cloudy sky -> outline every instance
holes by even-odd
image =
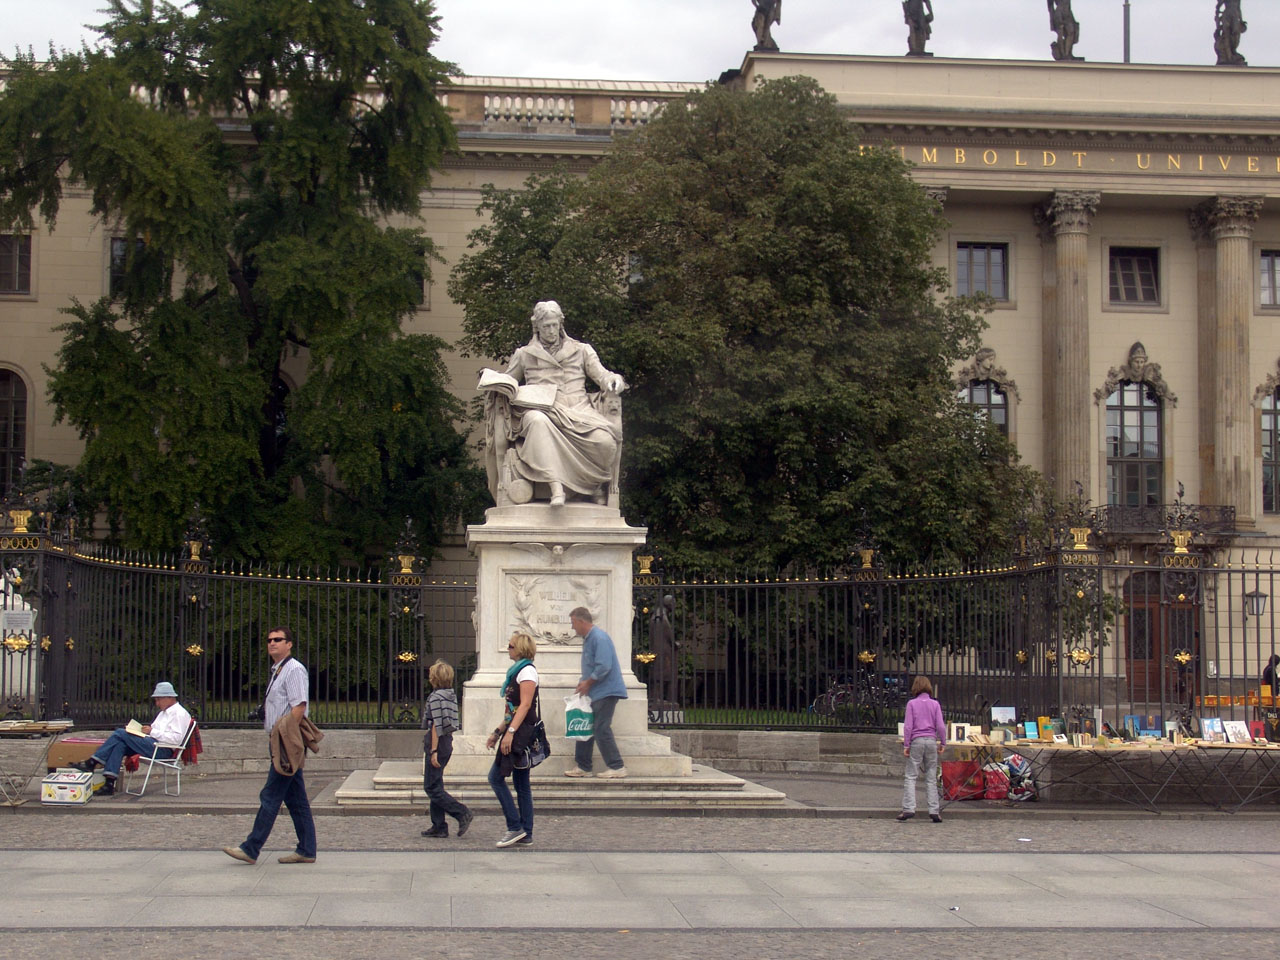
[[[739,64],[753,42],[751,0],[436,0],[443,35],[435,51],[473,76],[706,81]],[[1050,60],[1047,0],[932,0],[936,16],[929,49],[939,56]],[[805,53],[901,55],[907,47],[900,0],[782,0],[782,22],[772,32],[782,51]],[[1212,43],[1214,0],[1131,0],[1131,60],[1142,63],[1214,64]],[[72,47],[94,36],[80,25],[97,21],[101,0],[8,0],[3,33],[4,53],[30,45],[40,55],[52,43]],[[1123,60],[1123,0],[1074,0],[1073,9],[1082,29],[1076,52],[1092,62]],[[1242,0],[1249,27],[1239,48],[1253,66],[1280,65],[1280,0]]]

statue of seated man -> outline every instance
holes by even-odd
[[[499,506],[546,498],[552,507],[562,507],[570,494],[618,507],[618,473],[622,438],[620,393],[628,387],[621,376],[606,369],[591,346],[565,335],[563,313],[555,301],[541,301],[535,306],[531,319],[534,334],[528,344],[516,350],[504,372],[507,379],[523,386],[506,390],[492,371],[482,371],[480,388],[486,391],[486,463],[490,490]],[[602,391],[589,396],[585,388],[588,376]]]

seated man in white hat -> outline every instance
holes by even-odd
[[[180,743],[185,737],[192,718],[188,711],[178,702],[176,691],[170,682],[162,681],[157,684],[151,696],[159,711],[152,723],[141,727],[143,735],[139,736],[121,728],[115,730],[90,758],[73,766],[92,773],[96,766],[102,766],[106,782],[98,795],[112,795],[115,791],[115,785],[124,756],[135,754],[151,756],[157,743]],[[161,748],[160,758],[173,757],[173,749]]]

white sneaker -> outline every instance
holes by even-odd
[[[578,767],[574,767],[564,771],[565,776],[573,778],[590,778],[593,774],[589,771],[584,770]]]
[[[503,848],[511,846],[517,843],[527,835],[524,830],[508,830],[497,842],[495,846],[499,848]]]
[[[617,769],[611,769],[607,768],[596,775],[599,779],[618,779],[627,777],[628,773],[625,766]]]

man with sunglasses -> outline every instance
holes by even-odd
[[[223,852],[234,859],[253,865],[270,834],[282,803],[287,806],[297,835],[296,851],[278,858],[281,864],[315,863],[317,849],[315,828],[300,764],[291,775],[281,774],[274,762],[269,769],[266,784],[260,794],[260,807],[251,832],[246,840],[236,847],[224,847]],[[292,656],[293,634],[287,626],[268,630],[267,647],[272,666],[266,694],[263,701],[264,727],[268,734],[288,715],[296,725],[307,715],[308,675],[306,668]]]

